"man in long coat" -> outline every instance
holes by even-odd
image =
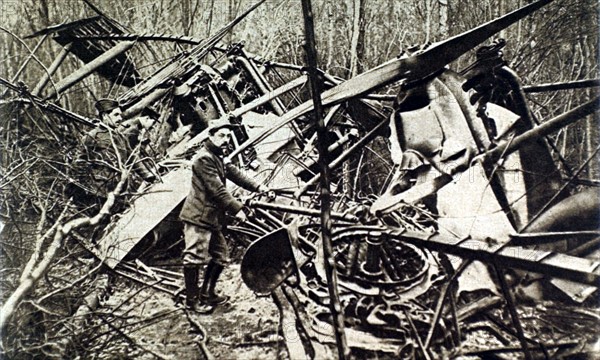
[[[234,125],[225,120],[213,120],[209,125],[209,135],[193,161],[192,172],[192,186],[181,211],[180,218],[184,223],[185,249],[183,255],[184,275],[186,290],[186,305],[189,309],[200,311],[201,305],[218,305],[226,302],[228,297],[218,295],[215,290],[218,279],[222,271],[230,262],[229,248],[222,232],[226,213],[233,215],[243,221],[246,219],[242,203],[232,196],[225,186],[226,178],[245,189],[252,191],[266,192],[270,189],[246,176],[232,164],[225,164],[223,150],[227,145],[232,135],[232,129]],[[210,258],[205,273],[201,289],[198,288],[199,268],[205,261]]]

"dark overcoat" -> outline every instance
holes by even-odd
[[[243,207],[242,203],[232,196],[226,188],[226,179],[229,179],[241,187],[250,191],[257,191],[259,184],[252,179],[246,176],[236,167],[232,164],[224,164],[224,158],[222,150],[207,139],[193,161],[192,170],[192,179],[191,188],[180,213],[180,219],[196,225],[213,229],[220,229],[224,224],[226,211],[234,215]]]

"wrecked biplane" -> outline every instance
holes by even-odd
[[[278,192],[277,200],[262,194],[245,200],[253,212],[248,221],[229,227],[229,237],[244,249],[240,277],[259,296],[271,296],[287,304],[281,315],[297,318],[296,327],[283,334],[288,339],[303,339],[301,346],[289,344],[294,356],[321,358],[329,354],[320,343],[336,343],[335,331],[345,334],[348,348],[389,353],[400,358],[430,358],[458,347],[461,332],[474,330],[464,325],[472,318],[505,305],[526,358],[533,353],[515,308],[515,296],[542,300],[550,288],[581,304],[595,292],[600,274],[595,246],[598,237],[600,200],[595,187],[574,193],[567,185],[578,175],[564,182],[554,161],[547,135],[598,110],[598,98],[539,126],[528,107],[521,82],[502,57],[503,40],[478,48],[476,62],[458,74],[445,66],[550,1],[537,1],[491,22],[447,40],[401,56],[345,82],[321,71],[324,91],[320,94],[327,133],[325,158],[332,175],[332,221],[333,259],[323,255],[319,203],[317,133],[313,102],[306,96],[309,80],[305,67],[268,61],[249,54],[241,43],[224,48],[218,45],[223,35],[253,8],[213,36],[203,41],[183,37],[127,35],[119,25],[102,15],[45,29],[33,35],[49,35],[87,65],[43,92],[48,80],[43,78],[30,94],[25,88],[14,87],[31,102],[90,126],[97,123],[48,102],[93,72],[129,88],[118,96],[124,120],[145,116],[154,119],[149,133],[152,182],[139,179],[129,186],[136,194],[131,203],[90,239],[80,239],[104,264],[118,272],[130,271],[127,260],[174,247],[182,234],[175,216],[188,191],[190,174],[188,162],[205,137],[208,120],[223,118],[241,125],[235,132],[228,159]],[[165,40],[195,45],[143,79],[128,52],[136,42]],[[339,298],[328,293],[326,262],[331,262],[339,280]],[[375,91],[391,84],[399,89],[395,96],[373,96]],[[177,281],[158,288],[182,296]],[[333,318],[342,316],[342,330]]]

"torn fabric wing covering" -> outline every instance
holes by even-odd
[[[87,64],[120,42],[108,39],[102,40],[83,39],[82,37],[93,35],[114,34],[122,34],[123,30],[117,23],[103,16],[96,16],[90,18],[78,20],[73,22],[56,26],[52,26],[41,30],[29,36],[31,37],[49,34],[54,34],[53,39],[64,47],[71,43],[77,44],[71,47],[69,51]],[[99,74],[107,79],[119,84],[130,87],[141,81],[141,76],[138,72],[131,56],[126,53],[117,56],[98,68],[97,70]]]

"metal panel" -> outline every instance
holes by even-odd
[[[162,182],[149,187],[144,194],[136,199],[128,210],[121,217],[110,231],[99,241],[101,257],[109,267],[113,268],[132,250],[134,246],[184,200],[188,193],[191,179],[191,169],[186,167],[174,170],[163,177]]]

